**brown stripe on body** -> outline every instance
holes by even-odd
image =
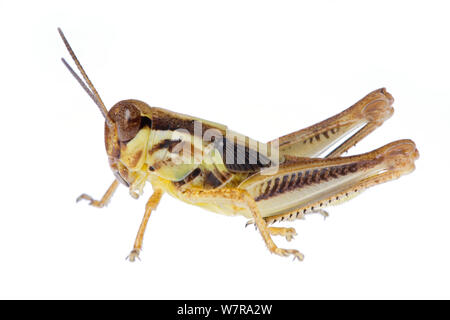
[[[220,131],[220,130],[199,120],[193,119],[185,118],[181,115],[176,114],[169,111],[157,108],[152,108],[152,129],[157,130],[163,130],[161,131],[169,130],[174,131],[178,129],[182,129],[187,130],[190,134],[195,135],[194,128],[196,122],[201,123],[201,132],[197,132],[203,136],[206,130],[213,129]]]
[[[311,184],[311,180],[310,171],[308,170],[307,169],[304,173],[303,180],[302,178],[301,184],[303,185],[307,184],[305,185],[309,185]]]
[[[301,186],[302,177],[303,173],[302,172],[298,172],[297,177],[297,179],[293,188],[295,188],[299,186],[300,184]]]
[[[167,149],[170,151],[172,151],[174,147],[178,145],[183,140],[179,139],[173,140],[169,139],[165,139],[160,142],[156,144],[149,150],[149,154],[152,154],[162,149]]]
[[[174,140],[166,139],[156,144],[148,151],[148,155],[151,156],[158,151],[166,149],[170,153],[172,153],[182,157],[184,157],[185,161],[194,161],[202,158],[198,158],[203,157],[203,153],[202,149],[195,148],[194,144],[188,141],[184,141],[180,139]]]
[[[220,171],[217,167],[213,167],[215,168],[211,170],[206,169],[202,169],[203,175],[203,187],[206,189],[214,189],[224,185],[225,183],[229,181],[232,176],[233,175],[228,172],[224,171]]]
[[[231,174],[225,172],[221,172],[216,169],[211,170],[205,169],[197,168],[182,180],[177,182],[172,183],[177,187],[185,186],[193,181],[198,177],[201,179],[194,183],[198,183],[205,189],[214,189],[219,187],[225,184],[231,178]]]
[[[291,176],[290,181],[287,187],[288,190],[292,190],[292,189],[295,185],[296,180],[297,176],[296,172],[295,174],[294,172]]]
[[[265,199],[269,198],[269,194],[272,189],[271,187],[272,181],[273,180],[270,180],[265,183],[261,184],[264,186],[262,189],[265,187],[265,191],[263,192],[255,199],[256,201]]]
[[[136,167],[141,159],[143,152],[143,150],[138,150],[130,156],[128,165],[132,168]]]
[[[283,175],[283,178],[279,188],[277,191],[277,192],[282,193],[284,192],[287,186],[287,183],[290,176],[289,175],[285,175],[284,177]]]
[[[380,161],[367,161],[363,162],[353,163],[329,167],[318,169],[301,171],[287,174],[281,177],[276,177],[275,179],[267,181],[267,186],[264,192],[256,197],[254,201],[266,200],[284,193],[305,187],[339,178],[355,172],[359,170],[374,166],[374,165]],[[271,187],[272,180],[275,184]]]
[[[161,169],[163,167],[168,166],[172,167],[177,165],[176,164],[173,160],[174,159],[169,158],[168,159],[155,162],[149,169],[151,171],[153,171]]]
[[[213,189],[218,187],[223,184],[222,183],[216,176],[212,171],[209,171],[205,173],[205,177],[204,184],[206,187],[214,188]]]
[[[268,198],[268,195],[271,189],[271,186],[272,180],[269,180],[267,183],[265,192],[260,196],[260,197],[262,196],[264,200],[267,196]]]
[[[329,174],[332,178],[336,178],[338,177],[337,172],[338,174],[338,167],[332,167],[328,170],[330,171]]]
[[[280,180],[281,179],[277,177],[274,182],[274,185],[272,189],[268,195],[268,198],[272,197],[275,193],[276,194],[279,184]]]
[[[320,173],[320,179],[324,181],[328,181],[329,173],[329,172],[328,168],[325,168],[321,170]]]
[[[251,149],[247,146],[231,140],[226,138],[216,141],[215,147],[219,151],[221,155],[226,168],[232,172],[254,172],[259,171],[263,168],[270,167],[272,164],[269,158],[268,158],[257,150]]]
[[[313,182],[318,183],[320,181],[319,170],[315,169],[312,174],[311,179],[312,182],[315,183]]]

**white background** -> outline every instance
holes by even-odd
[[[0,298],[231,298],[235,299],[364,298],[450,298],[450,215],[448,210],[450,95],[449,2],[417,1],[113,1],[0,1],[1,186],[0,241]],[[151,188],[147,186],[144,196],[136,202],[122,185],[107,208],[100,210],[74,200],[83,191],[99,198],[113,180],[103,145],[103,119],[96,107],[64,67],[59,57],[70,58],[56,32],[61,26],[108,107],[121,99],[136,98],[157,106],[219,122],[263,142],[318,122],[346,108],[371,91],[384,86],[395,96],[395,115],[356,147],[350,154],[368,151],[403,137],[415,140],[421,155],[415,172],[396,181],[375,187],[353,200],[329,210],[331,217],[325,221],[318,215],[291,224],[299,234],[291,243],[275,237],[278,246],[298,249],[306,255],[302,263],[271,255],[254,228],[244,228],[245,218],[215,215],[166,196],[150,218],[140,262],[132,264],[125,260],[133,244]]]

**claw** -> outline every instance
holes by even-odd
[[[329,213],[326,211],[322,209],[318,209],[313,211],[312,211],[308,214],[319,214],[323,216],[325,221],[329,216]]]
[[[286,240],[289,241],[293,240],[295,238],[293,237],[297,235],[297,234],[294,228],[288,228],[290,229],[288,233],[285,236]]]
[[[89,201],[89,205],[99,208],[105,207],[106,203],[102,203],[102,201],[99,201],[94,199],[90,196],[86,194],[81,194],[76,200],[77,203],[82,200],[86,200]]]
[[[140,262],[141,260],[139,256],[140,252],[140,250],[138,249],[133,249],[130,253],[126,258],[126,260],[129,260],[130,262],[134,262],[136,261],[136,257]]]
[[[78,197],[77,197],[76,201],[77,203],[83,199],[89,201],[91,205],[95,200],[92,197],[88,195],[83,193],[84,194],[82,194]]]
[[[317,209],[317,213],[323,216],[324,218],[325,221],[329,216],[329,213],[326,211],[322,209],[318,210]]]
[[[284,235],[284,236],[288,242],[289,241],[290,241],[294,239],[294,235],[295,237],[297,234],[296,230],[293,228],[286,228],[284,234],[280,234],[283,235]]]
[[[292,255],[294,256],[293,259],[298,259],[299,261],[303,261],[304,257],[304,255],[297,250],[293,249],[284,249],[276,248],[273,252],[281,256],[287,256]]]
[[[295,249],[296,253],[292,254],[294,255],[293,261],[296,261],[294,260],[298,259],[298,261],[303,261],[304,259],[304,255],[296,250]]]

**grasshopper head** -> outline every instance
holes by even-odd
[[[114,174],[119,181],[129,187],[140,178],[142,174],[142,168],[145,163],[146,150],[151,129],[152,120],[151,115],[151,109],[146,103],[136,100],[124,100],[115,104],[108,112],[108,117],[112,123],[105,122],[105,145],[109,160],[109,162]]]
[[[82,78],[74,71],[66,61],[62,58],[63,63],[85,91],[98,107],[105,119],[105,143],[110,165],[117,179],[130,188],[131,195],[136,195],[133,190],[137,188],[142,189],[146,175],[142,170],[145,163],[145,153],[152,125],[152,111],[150,107],[143,102],[136,100],[124,100],[117,103],[108,111],[101,98],[79,61],[61,29],[57,29],[66,47],[81,74]]]

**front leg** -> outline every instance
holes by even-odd
[[[94,199],[90,196],[86,194],[82,194],[76,199],[76,203],[83,199],[89,201],[89,204],[95,207],[99,208],[103,208],[109,201],[118,187],[118,181],[116,180],[115,179],[103,196],[99,201]]]
[[[130,262],[134,262],[138,258],[139,260],[139,255],[142,248],[143,240],[144,235],[149,218],[152,211],[156,209],[164,192],[160,189],[154,189],[154,192],[147,202],[144,216],[137,234],[133,249],[130,254],[127,258]]]
[[[264,241],[270,252],[282,256],[294,255],[294,259],[303,260],[303,254],[294,249],[281,249],[276,246],[271,237],[271,231],[268,227],[266,222],[262,217],[254,199],[244,190],[236,188],[230,188],[228,189],[198,190],[187,190],[183,192],[183,196],[187,201],[192,203],[209,201],[213,201],[216,199],[221,199],[230,200],[247,206],[252,215],[256,225],[259,230]]]

